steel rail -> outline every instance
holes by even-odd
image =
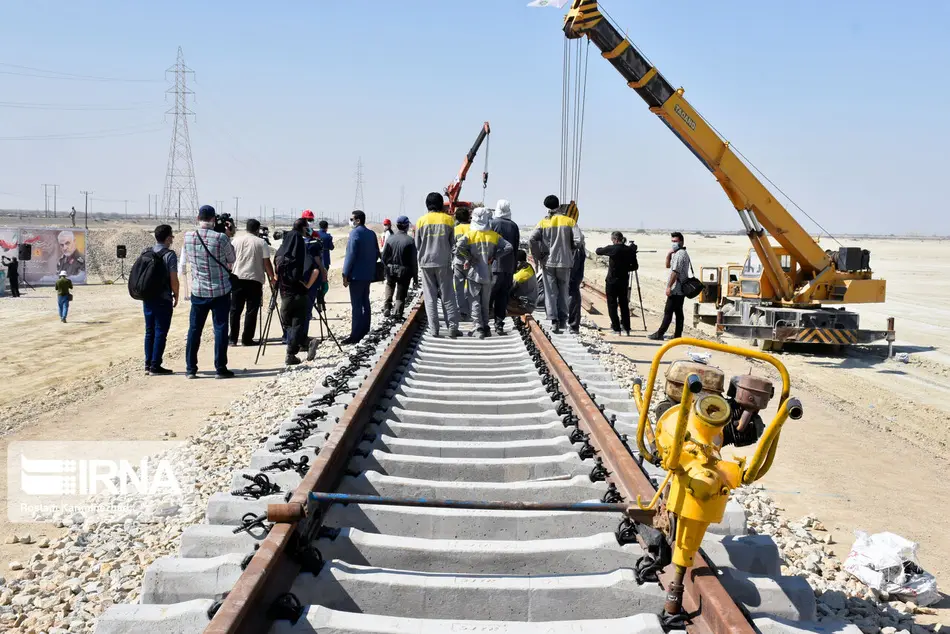
[[[571,368],[556,349],[536,321],[529,315],[523,318],[530,331],[530,335],[546,363],[559,382],[560,387],[579,420],[579,427],[590,436],[589,441],[597,451],[608,471],[607,481],[613,483],[626,500],[649,499],[655,495],[656,489],[616,434],[604,415],[584,388]],[[718,579],[716,571],[703,553],[699,552],[684,581],[683,608],[692,618],[692,624],[685,629],[692,634],[754,634],[755,630],[740,607],[734,602]],[[667,589],[672,578],[672,564],[660,576],[661,582]]]
[[[267,617],[268,608],[278,596],[289,591],[302,566],[290,555],[294,542],[305,537],[304,529],[311,533],[322,520],[318,505],[309,501],[309,494],[314,491],[334,491],[345,472],[345,468],[354,448],[361,440],[364,427],[371,421],[377,403],[384,395],[390,375],[395,371],[422,321],[424,311],[421,302],[410,313],[392,341],[350,402],[339,421],[333,428],[323,447],[287,505],[271,505],[288,520],[275,523],[251,560],[205,630],[205,634],[256,634],[269,631],[271,620]]]
[[[338,493],[310,492],[310,499],[319,503],[361,504],[372,505],[427,508],[446,508],[472,510],[492,510],[549,512],[553,511],[576,512],[590,512],[622,514],[641,522],[651,522],[654,515],[653,511],[640,509],[635,504],[627,503],[581,502],[555,502],[485,501],[402,497]]]

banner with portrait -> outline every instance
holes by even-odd
[[[25,227],[23,228],[0,228],[0,255],[10,258],[18,256],[18,248],[20,244],[29,244],[31,248],[31,260],[19,262],[19,276],[33,285],[54,285],[61,271],[65,271],[70,280],[75,284],[85,284],[87,280],[86,262],[87,234],[84,229],[66,228],[43,228]]]

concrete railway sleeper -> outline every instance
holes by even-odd
[[[686,584],[683,606],[689,617],[674,625],[659,618],[667,598],[668,570],[644,577],[651,560],[624,513],[639,495],[651,495],[667,473],[639,458],[636,441],[637,409],[628,393],[572,335],[549,335],[530,317],[507,334],[482,340],[434,338],[425,333],[425,309],[417,305],[397,332],[377,331],[374,350],[365,344],[334,372],[254,452],[249,468],[233,474],[232,491],[213,495],[203,523],[183,532],[178,556],[158,559],[146,570],[140,604],[114,606],[101,617],[96,631],[106,634],[137,632],[242,632],[372,634],[472,631],[558,634],[685,631],[724,634],[728,632],[859,632],[854,626],[816,621],[815,594],[802,578],[781,576],[778,549],[769,536],[747,535],[744,510],[730,502],[722,521],[708,530]],[[636,512],[636,519],[649,521],[650,513]]]

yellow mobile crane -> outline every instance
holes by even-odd
[[[699,302],[716,304],[716,315],[700,315],[697,303],[694,321],[702,320],[717,324],[717,332],[727,332],[761,341],[764,349],[778,349],[786,342],[844,345],[886,340],[890,347],[894,339],[893,319],[884,331],[860,330],[858,313],[829,305],[879,303],[885,300],[885,280],[873,279],[867,251],[857,247],[843,247],[835,251],[826,251],[806,232],[709,123],[685,100],[683,88],[675,89],[651,63],[602,13],[596,0],[573,0],[562,29],[569,40],[587,37],[649,107],[690,150],[716,178],[740,216],[752,246],[744,266],[701,268],[701,279],[705,286]]]

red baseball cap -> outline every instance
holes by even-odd
[[[391,225],[391,223],[390,219],[387,218],[383,220],[383,225]]]
[[[310,220],[314,220],[315,217],[313,212],[311,210],[307,209],[308,210],[304,210],[301,217]]]

